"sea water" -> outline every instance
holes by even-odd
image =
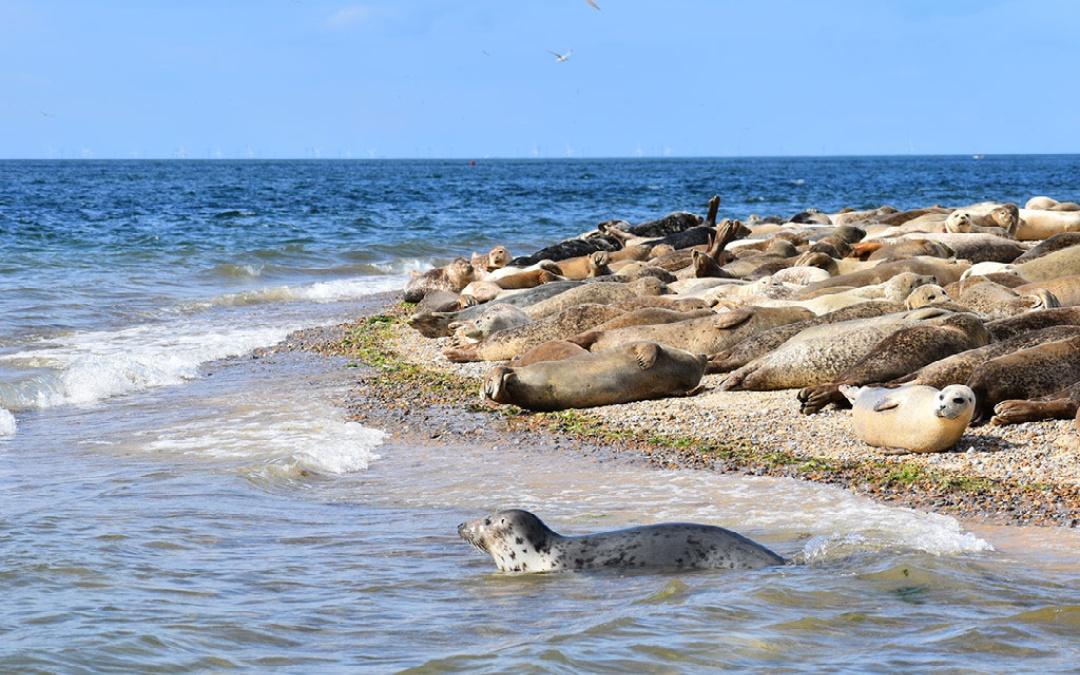
[[[838,489],[796,481],[653,469],[623,459],[511,444],[403,445],[387,441],[385,431],[346,421],[339,404],[353,373],[339,362],[299,353],[250,359],[251,349],[274,344],[294,329],[346,320],[373,304],[372,294],[401,287],[409,272],[502,242],[520,254],[615,217],[637,222],[679,209],[702,212],[711,194],[722,195],[721,216],[788,215],[802,209],[967,203],[988,198],[1022,202],[1035,193],[1074,199],[1078,156],[688,160],[237,162],[0,162],[0,592],[0,671],[245,669],[293,671],[371,669],[542,671],[610,670],[691,671],[714,667],[874,669],[1071,669],[1080,655],[1079,537],[1066,530],[988,527],[870,502]],[[698,520],[737,529],[801,563],[790,567],[742,573],[506,575],[455,536],[457,522],[506,506],[534,509],[560,532],[576,533],[665,520]]]

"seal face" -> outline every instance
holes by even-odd
[[[533,573],[575,570],[610,569],[753,569],[784,564],[783,558],[767,548],[734,532],[715,526],[687,523],[668,523],[573,537],[560,535],[552,530],[535,515],[524,510],[505,510],[458,526],[458,534],[475,548],[491,555],[500,571]]]

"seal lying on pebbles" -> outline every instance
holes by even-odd
[[[596,352],[610,349],[629,343],[643,341],[653,341],[698,353],[710,354],[721,351],[752,335],[777,326],[807,319],[813,316],[808,309],[792,307],[754,307],[725,312],[710,316],[666,324],[628,327],[604,331],[589,331],[569,340]]]
[[[1080,336],[1057,341],[1050,342],[995,358],[977,367],[967,383],[977,395],[978,405],[975,421],[987,421],[993,414],[993,407],[1002,401],[1016,399],[1026,400],[1039,398],[1053,393],[1080,381]]]
[[[667,291],[665,284],[652,277],[646,277],[630,283],[601,283],[585,284],[558,294],[535,304],[524,307],[524,311],[534,319],[540,319],[576,305],[587,303],[596,304],[612,304],[639,296],[648,296],[661,295]]]
[[[884,339],[901,328],[949,316],[953,313],[934,307],[928,307],[896,314],[816,326],[804,330],[774,350],[748,363],[730,374],[721,385],[722,390],[772,390],[803,387],[834,382],[846,371],[866,356]]]
[[[647,342],[636,342],[603,352],[579,356],[568,360],[536,363],[522,368],[498,366],[489,373],[483,385],[483,395],[497,403],[512,404],[529,410],[544,411],[591,407],[697,393],[704,371],[707,358],[664,345]]]
[[[881,301],[870,301],[853,305],[810,319],[776,327],[749,337],[742,340],[727,350],[711,355],[707,373],[728,372],[740,367],[778,347],[805,329],[815,326],[857,319],[876,317],[900,312],[904,310],[903,305]]]
[[[567,339],[606,321],[626,313],[613,305],[586,304],[569,306],[561,311],[537,320],[519,324],[490,334],[484,341],[474,344],[445,349],[443,355],[452,362],[493,361],[508,360],[534,347],[549,341]],[[485,321],[483,317],[476,322]]]
[[[939,452],[955,445],[963,434],[971,420],[975,409],[975,393],[965,385],[953,385],[941,390],[929,386],[909,385],[894,389],[875,387],[842,387],[842,391],[852,404],[855,436],[870,445],[883,448],[887,454],[924,453]]]
[[[473,306],[454,312],[418,312],[409,317],[407,324],[425,337],[444,337],[450,334],[449,327],[450,323],[470,321],[478,318],[495,306],[507,304],[522,308],[536,304],[571,289],[584,285],[582,281],[565,281],[546,284],[532,289],[528,289],[507,297],[498,299],[492,302]]]
[[[500,571],[529,573],[605,569],[649,569],[664,570],[715,569],[754,569],[785,564],[785,559],[763,546],[734,532],[715,526],[686,523],[666,523],[580,536],[562,536],[551,530],[534,514],[520,510],[506,510],[458,526],[458,533],[465,541],[491,556]]]
[[[451,324],[449,328],[453,331],[458,342],[462,343],[483,341],[494,333],[529,324],[533,321],[519,308],[512,305],[494,305],[489,310],[476,319],[466,322]]]
[[[843,386],[862,386],[888,381],[955,354],[988,345],[991,338],[981,321],[971,314],[963,313],[949,316],[939,323],[925,323],[901,329],[888,336],[872,348],[868,354],[841,374],[835,383],[808,387],[800,390],[797,397],[801,404],[800,413],[813,415],[830,403],[842,403],[845,398],[841,392]]]

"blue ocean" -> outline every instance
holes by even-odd
[[[502,243],[521,255],[615,217],[638,223],[679,209],[704,213],[709,196],[721,195],[720,217],[789,215],[807,208],[955,205],[990,199],[1020,202],[1035,194],[1077,198],[1080,156],[1056,156],[362,161],[0,161],[0,593],[0,672],[285,670],[289,671],[692,672],[718,668],[876,670],[1061,670],[1074,668],[1080,653],[1077,535],[1071,531],[997,527],[876,504],[834,488],[792,481],[608,463],[555,448],[406,446],[387,440],[386,431],[349,422],[338,404],[349,386],[347,369],[319,357],[295,354],[256,360],[248,356],[299,329],[347,321],[373,304],[372,295],[401,288],[411,272]],[[727,574],[507,577],[456,538],[455,524],[492,508],[531,507],[573,532],[643,522],[696,519],[734,527],[807,564],[778,571]]]

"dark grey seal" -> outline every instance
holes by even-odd
[[[734,532],[715,526],[687,523],[667,523],[580,536],[562,536],[550,529],[534,514],[521,510],[504,510],[484,518],[460,524],[458,528],[459,535],[475,547],[491,555],[500,571],[534,573],[572,570],[623,569],[687,570],[696,569],[752,569],[785,564],[785,559],[761,545]]]

